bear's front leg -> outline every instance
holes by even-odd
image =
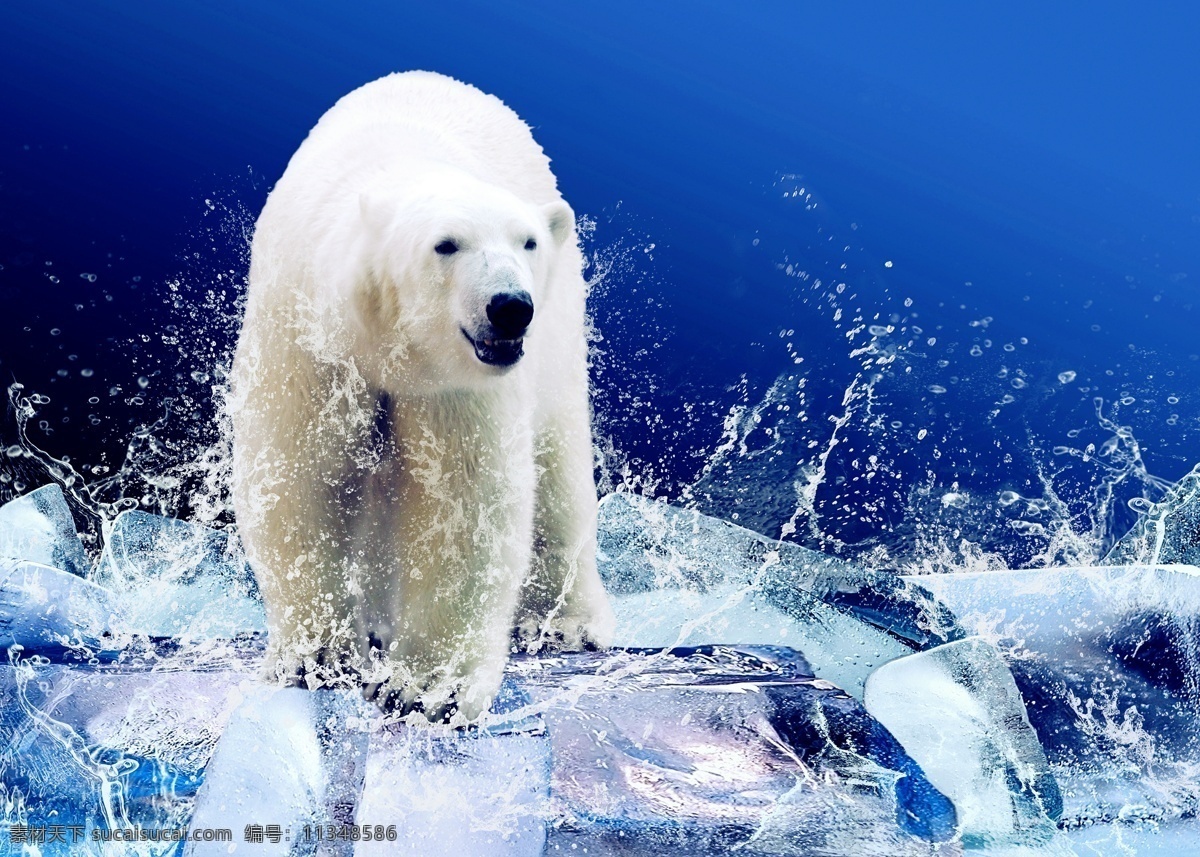
[[[353,684],[361,667],[362,658],[353,585],[355,572],[343,554],[343,524],[324,500],[322,486],[307,484],[299,470],[293,470],[277,495],[257,496],[253,502],[243,503],[242,534],[267,609],[268,647],[262,670],[267,678],[307,687]]]
[[[533,445],[520,398],[500,395],[463,394],[392,402],[399,460],[392,482],[379,488],[392,500],[393,561],[387,584],[391,639],[386,646],[389,675],[375,690],[381,701],[402,712],[421,710],[430,720],[472,721],[485,712],[501,684],[521,585],[528,575],[533,537],[534,479]]]
[[[387,658],[371,676],[377,680],[365,686],[365,696],[378,702],[385,710],[402,714],[418,711],[433,722],[472,722],[488,710],[500,686],[511,645],[510,634],[517,601],[520,576],[507,564],[480,571],[460,566],[435,568],[427,583],[424,577],[404,581],[404,605],[397,611],[402,619],[382,644]]]
[[[583,416],[562,426],[549,428],[539,438],[539,472],[534,521],[534,548],[530,574],[522,592],[514,634],[520,648],[533,652],[549,649],[574,651],[610,647],[615,629],[615,617],[596,566],[597,501],[592,473],[590,431]]]
[[[361,444],[362,431],[354,428],[366,418],[355,418],[361,403],[332,395],[333,380],[294,345],[282,319],[249,315],[234,366],[234,387],[230,405],[233,429],[232,491],[240,535],[263,597],[268,627],[268,648],[262,671],[266,678],[311,686],[354,682],[361,656],[356,625],[355,558],[347,550],[348,520],[345,501],[355,482],[347,453]],[[285,355],[270,360],[274,351]]]

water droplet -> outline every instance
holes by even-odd
[[[964,509],[968,506],[969,498],[968,494],[957,492],[948,492],[941,497],[941,502],[943,507],[948,508]]]
[[[1140,513],[1146,513],[1151,509],[1152,504],[1147,498],[1141,497],[1130,498],[1127,505],[1133,510]]]

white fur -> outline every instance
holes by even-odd
[[[561,199],[547,159],[523,122],[496,98],[441,75],[413,71],[379,79],[345,96],[319,120],[270,195],[254,233],[245,320],[233,367],[234,501],[239,528],[266,603],[269,632],[268,672],[325,684],[355,676],[406,709],[419,702],[430,717],[441,716],[453,696],[461,717],[475,718],[497,690],[515,625],[525,646],[608,644],[614,620],[594,564],[596,512],[588,402],[582,262],[570,210]],[[535,303],[523,358],[507,369],[482,363],[464,332],[485,324],[488,296],[503,289],[524,289]],[[433,248],[446,237],[454,237],[460,252],[441,256]]]

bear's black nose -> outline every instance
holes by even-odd
[[[531,297],[524,291],[509,293],[500,293],[493,296],[487,306],[487,315],[499,339],[517,339],[523,336],[534,314],[534,309]]]

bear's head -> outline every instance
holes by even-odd
[[[397,371],[389,372],[440,386],[477,381],[505,373],[523,358],[527,337],[536,342],[539,308],[552,299],[553,274],[560,251],[574,235],[574,213],[564,201],[539,206],[527,203],[510,192],[459,171],[439,168],[408,176],[398,193],[372,192],[360,197],[369,243],[367,284],[359,296],[359,314],[363,324],[376,330]]]

